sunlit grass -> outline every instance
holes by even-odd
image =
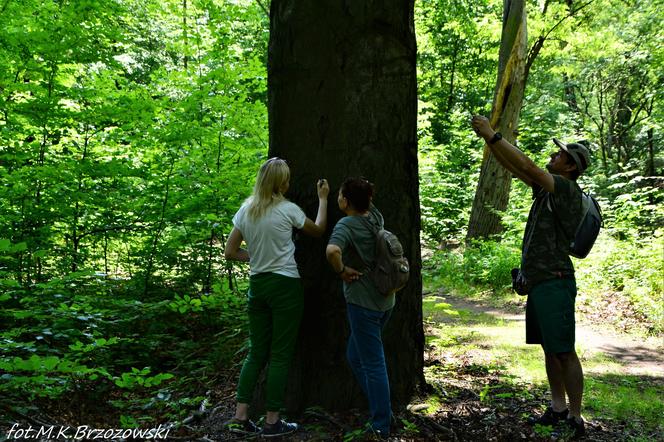
[[[577,301],[579,319],[592,318],[621,331],[626,330],[644,335],[659,336],[664,332],[664,256],[664,230],[660,229],[646,239],[618,240],[608,229],[602,231],[591,253],[584,259],[574,259],[578,290]],[[437,250],[426,261],[423,271],[425,293],[449,292],[460,298],[480,301],[484,304],[499,307],[524,301],[511,291],[510,270],[518,265],[520,253],[506,238],[501,241],[487,241],[470,246],[461,246],[451,250]]]
[[[499,370],[502,379],[507,383],[524,383],[546,388],[547,384],[542,349],[537,345],[525,345],[525,326],[523,321],[498,319],[490,315],[459,309],[435,297],[425,297],[423,301],[423,312],[429,326],[429,333],[425,340],[438,354],[453,358],[470,358],[473,363]],[[625,375],[621,371],[621,363],[602,353],[591,351],[580,341],[575,347],[584,367],[585,381],[584,415],[589,419],[604,418],[628,420],[628,425],[635,431],[655,431],[661,427],[664,414],[664,381],[660,379],[653,383],[642,377]],[[431,412],[431,405],[426,411]]]

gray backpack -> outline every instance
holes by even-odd
[[[594,244],[599,233],[600,229],[603,225],[601,210],[597,201],[590,195],[583,192],[582,198],[583,215],[581,221],[577,227],[574,237],[570,245],[570,255],[579,258],[584,258],[588,255]]]
[[[574,257],[583,259],[589,254],[599,234],[600,228],[604,226],[600,207],[597,201],[589,194],[582,192],[582,216],[570,244],[569,255]],[[555,209],[552,211],[555,217],[558,220]]]
[[[369,270],[369,277],[381,294],[388,296],[403,288],[406,284],[409,278],[410,270],[408,261],[404,256],[403,248],[397,236],[391,232],[384,229],[379,229],[376,233],[375,260],[375,266]]]

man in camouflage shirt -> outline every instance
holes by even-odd
[[[505,168],[532,188],[534,201],[529,214],[522,246],[521,274],[519,280],[528,296],[526,311],[526,342],[530,344],[540,344],[544,351],[546,371],[552,398],[551,404],[542,416],[529,419],[530,424],[553,425],[564,421],[564,427],[572,432],[574,438],[581,438],[585,433],[585,425],[580,413],[583,388],[583,370],[574,348],[575,334],[574,306],[576,294],[576,285],[573,265],[569,256],[570,243],[582,218],[582,192],[575,180],[587,169],[589,162],[589,153],[586,147],[578,143],[565,144],[556,139],[552,139],[560,149],[552,155],[546,167],[547,171],[540,168],[517,148],[502,138],[500,132],[494,132],[487,118],[476,115],[471,121],[474,131],[485,140],[496,158]]]

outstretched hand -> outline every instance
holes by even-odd
[[[494,134],[494,130],[493,130],[487,117],[476,115],[472,117],[471,123],[472,127],[476,134],[486,139],[490,139]]]
[[[322,178],[324,179],[319,179],[317,183],[317,191],[319,199],[327,199],[327,198],[329,194],[329,185],[326,179]]]
[[[346,266],[345,266],[343,272],[339,275],[343,281],[347,283],[351,283],[358,280],[363,274],[360,272],[350,267]]]

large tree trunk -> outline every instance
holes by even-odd
[[[521,106],[522,104],[526,80],[525,76],[527,40],[525,0],[504,0],[504,11],[499,63],[499,69],[490,121],[493,128],[502,133],[503,137],[511,143],[515,142]],[[508,202],[512,175],[502,167],[491,153],[489,147],[485,146],[479,181],[474,200],[468,228],[467,239],[482,238],[498,233],[502,230],[500,212],[505,210]]]
[[[407,403],[416,386],[423,380],[423,353],[424,337],[422,329],[418,181],[416,124],[417,112],[416,81],[416,50],[413,19],[413,0],[391,1],[273,0],[271,4],[271,25],[268,66],[268,100],[270,143],[270,156],[285,157],[291,168],[291,185],[288,197],[303,208],[312,219],[316,210],[315,181],[322,176],[328,178],[331,186],[328,234],[322,240],[298,237],[296,256],[305,287],[305,311],[288,387],[287,408],[296,412],[314,404],[330,409],[343,409],[362,403],[361,394],[346,363],[345,350],[348,331],[341,282],[328,266],[323,252],[329,233],[341,214],[336,205],[337,188],[345,177],[361,175],[375,183],[375,204],[384,215],[387,228],[395,232],[403,242],[412,270],[410,282],[397,296],[397,304],[384,335],[393,402],[397,405]]]

